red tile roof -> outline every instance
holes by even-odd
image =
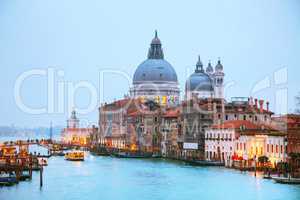
[[[266,135],[283,136],[287,135],[285,133],[275,129],[269,125],[262,124],[258,125],[246,120],[231,120],[233,121],[228,121],[222,124],[212,126],[212,129],[235,129],[239,134],[244,135],[262,135],[260,134]]]
[[[179,117],[180,113],[180,109],[178,108],[174,108],[176,109],[170,109],[166,110],[163,114],[163,117],[168,118],[175,118]]]
[[[261,128],[257,125],[249,121],[243,120],[230,120],[232,121],[227,121],[221,124],[217,124],[212,126],[213,129],[237,129],[241,127],[242,126],[247,129],[257,129]]]
[[[245,120],[230,120],[232,121],[227,121],[222,124],[217,124],[212,126],[213,129],[241,129],[239,128],[243,127],[243,129],[254,130],[263,129],[267,129],[272,130],[274,129],[270,126],[265,124],[260,124],[260,125],[252,123],[252,122]]]

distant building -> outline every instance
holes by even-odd
[[[74,109],[71,114],[70,120],[69,118],[67,121],[67,128],[79,128],[79,120],[76,116],[76,112]]]
[[[79,125],[79,119],[77,118],[75,110],[73,110],[71,114],[70,120],[69,118],[67,121],[67,127],[62,130],[61,134],[62,142],[66,143],[67,144],[82,146],[88,145],[90,141],[90,134],[95,131],[95,127],[91,128],[80,128]]]

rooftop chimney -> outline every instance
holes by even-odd
[[[249,104],[252,108],[253,106],[253,97],[250,97],[249,100]]]
[[[255,108],[258,108],[258,103],[257,105],[258,101],[257,98],[256,100],[255,98]]]
[[[267,101],[266,103],[267,107],[267,111],[269,112],[269,102]]]
[[[260,110],[261,114],[263,112],[263,108],[264,100],[260,99],[262,100],[259,100]]]

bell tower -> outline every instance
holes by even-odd
[[[76,112],[74,109],[71,114],[71,116],[69,120],[67,120],[67,128],[78,128],[79,126],[79,120],[76,116]]]
[[[223,99],[224,97],[224,77],[225,75],[223,71],[223,65],[221,64],[220,57],[217,64],[215,67],[215,72],[213,74],[214,88],[215,94],[215,98],[218,98]]]

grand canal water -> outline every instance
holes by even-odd
[[[281,200],[300,200],[300,186],[275,184],[273,181],[254,177],[246,173],[242,173],[238,171],[223,168],[190,166],[180,162],[176,162],[158,159],[159,160],[120,159],[108,157],[98,157],[87,154],[85,162],[75,162],[65,161],[63,157],[53,157],[49,159],[49,166],[44,169],[44,186],[41,190],[39,187],[39,173],[34,173],[33,180],[26,182],[22,182],[15,186],[11,187],[4,187],[0,188],[0,200],[7,200],[94,200],[92,199],[103,200],[169,200],[199,199],[210,200],[224,199],[237,200],[252,200],[256,199]]]

